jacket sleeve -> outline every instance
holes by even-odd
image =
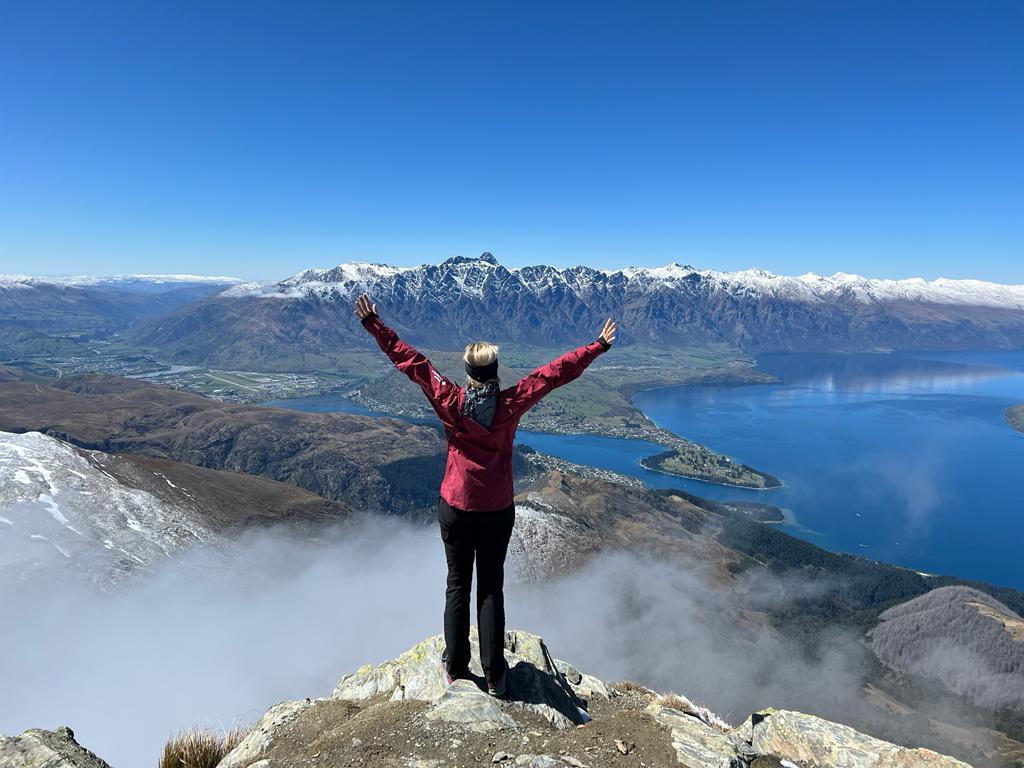
[[[438,371],[427,357],[399,338],[393,329],[385,325],[376,313],[372,313],[360,322],[374,337],[379,345],[400,371],[407,376],[422,389],[441,421],[447,426],[453,426],[459,417],[458,402],[460,387]]]
[[[576,379],[595,358],[610,348],[598,340],[566,353],[531,372],[510,389],[506,402],[506,406],[512,418],[520,416],[552,390]]]

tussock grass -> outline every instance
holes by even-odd
[[[656,695],[654,699],[654,703],[661,706],[679,711],[697,718],[713,728],[726,733],[732,727],[718,715],[705,707],[694,704],[687,697],[679,695],[673,692]]]
[[[656,692],[649,688],[633,681],[626,680],[615,682],[609,686],[613,691],[621,695],[631,695],[636,697],[649,699],[655,696]]]
[[[248,735],[248,729],[233,728],[225,732],[210,731],[194,727],[171,736],[166,743],[157,768],[213,768]]]
[[[674,693],[668,693],[656,697],[655,701],[662,706],[684,712],[688,712],[694,708],[692,703],[689,700]]]

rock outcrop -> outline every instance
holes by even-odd
[[[37,729],[30,729],[17,736],[7,737],[0,735],[0,768],[111,768],[108,764],[94,754],[78,744],[71,729],[65,726],[52,731]]]
[[[949,768],[968,765],[925,748],[912,749],[895,745],[860,733],[849,727],[799,712],[769,710],[753,714],[737,731],[756,753],[784,755],[793,761],[836,768],[903,768],[911,766],[925,768],[931,766]]]
[[[757,713],[735,729],[681,696],[663,696],[633,683],[610,685],[552,656],[541,637],[521,630],[506,632],[505,651],[510,670],[508,692],[501,700],[487,695],[478,661],[478,635],[472,630],[473,659],[470,678],[446,686],[440,664],[443,638],[431,637],[396,658],[344,676],[330,697],[283,703],[271,709],[246,739],[217,768],[287,768],[314,763],[330,755],[334,765],[369,765],[402,768],[444,768],[483,763],[510,766],[599,768],[634,765],[699,768],[757,768],[780,765],[795,768],[970,768],[964,763],[925,749],[913,749],[890,744],[842,725],[797,712],[769,710]]]
[[[516,727],[515,722],[494,705],[494,700],[486,693],[483,672],[479,662],[479,637],[474,626],[470,635],[472,659],[470,667],[473,679],[447,686],[439,663],[444,644],[441,634],[429,638],[397,658],[343,677],[332,696],[340,699],[365,701],[379,695],[386,695],[392,700],[412,699],[437,703],[440,713],[431,717],[457,722],[476,722],[468,715],[471,711],[494,716],[485,726]],[[600,680],[581,673],[566,663],[553,658],[540,636],[524,632],[506,632],[505,654],[509,669],[507,706],[536,713],[556,728],[563,729],[588,722],[587,699],[595,694],[609,699],[609,690]]]

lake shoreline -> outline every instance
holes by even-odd
[[[572,438],[594,436],[606,439],[635,440],[647,442],[666,450],[652,453],[639,459],[642,469],[686,480],[742,490],[764,491],[782,488],[785,484],[776,476],[734,459],[706,445],[684,437],[659,425],[634,402],[630,396],[631,405],[654,429],[648,427],[625,429],[587,429],[547,424],[545,428],[524,428],[529,432]],[[678,460],[685,464],[685,453],[697,452],[699,458],[708,461],[723,458],[728,460],[732,468],[764,481],[765,485],[711,479],[693,474],[685,474],[654,467],[644,463],[666,451],[676,451]],[[302,401],[314,400],[330,395],[366,411],[365,415],[382,418],[400,418],[411,423],[434,424],[437,416],[418,405],[414,413],[396,413],[387,408],[386,404],[367,399],[359,390],[347,390],[310,397],[288,398],[268,401],[258,404],[268,407],[290,408],[284,403],[289,400]],[[767,381],[737,381],[728,376],[729,382],[721,384],[704,381],[646,387],[636,393],[680,386],[740,386],[751,383],[774,383]],[[639,475],[634,474],[639,480],[644,481]]]

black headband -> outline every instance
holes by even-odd
[[[469,362],[465,362],[465,368],[468,375],[475,380],[479,382],[485,382],[496,377],[498,369],[498,362],[496,359],[485,366],[472,366]]]

